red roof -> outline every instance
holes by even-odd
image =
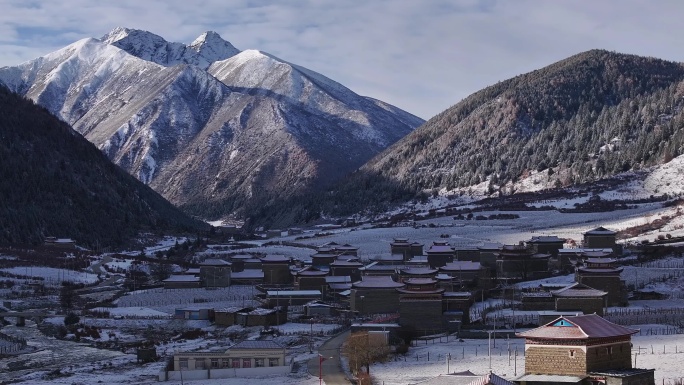
[[[595,314],[590,315],[572,316],[563,316],[543,326],[516,334],[525,338],[564,339],[581,339],[604,338],[624,336],[628,336],[638,332],[637,330],[614,324]]]

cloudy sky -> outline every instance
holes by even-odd
[[[189,43],[204,31],[213,30],[240,49],[258,49],[322,73],[361,94],[384,100],[427,120],[475,91],[504,79],[539,68],[582,51],[599,48],[684,62],[683,33],[684,1],[594,0],[553,1],[549,0],[285,0],[119,0],[111,1],[73,0],[0,0],[0,66],[13,65],[38,57],[85,37],[99,37],[118,26],[148,30],[170,41]]]

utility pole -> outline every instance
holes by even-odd
[[[488,346],[489,364],[489,368],[491,371],[492,366],[491,349],[491,337],[492,331],[488,331]]]
[[[514,363],[514,376],[517,376],[517,359],[518,353],[517,346],[515,350]]]
[[[494,348],[496,348],[496,319],[497,321],[496,317],[497,316],[496,314],[496,310],[494,313]]]
[[[309,347],[310,353],[312,353],[313,341],[312,343],[313,333],[313,319],[311,319],[310,322],[311,330],[310,328],[309,343]]]

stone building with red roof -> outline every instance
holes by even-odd
[[[504,245],[500,251],[496,255],[496,273],[497,279],[514,282],[535,279],[544,278],[549,276],[549,262],[550,254],[543,254],[535,253],[533,248],[524,245]]]
[[[395,238],[393,242],[390,243],[390,249],[392,254],[402,255],[404,263],[405,262],[416,256],[420,256],[423,255],[423,244],[416,242],[410,242],[408,238]]]
[[[611,248],[615,247],[616,243],[616,232],[603,227],[599,227],[588,231],[583,234],[583,247],[588,248]]]
[[[428,249],[426,253],[429,266],[434,269],[441,267],[449,263],[454,261],[455,251],[456,250],[445,241],[434,241],[432,245]]]
[[[399,292],[395,289],[405,287],[405,284],[396,282],[389,276],[373,276],[367,275],[362,277],[362,281],[353,282],[350,297],[350,306],[351,310],[360,314],[394,313],[398,312],[399,306]]]
[[[575,283],[558,290],[550,291],[555,304],[555,310],[560,312],[565,311],[578,311],[585,314],[589,314],[594,313],[602,316],[607,305],[606,300],[608,293],[604,291],[595,289],[580,283]]]
[[[627,306],[627,289],[624,280],[621,279],[622,267],[616,265],[617,260],[610,258],[586,258],[584,262],[583,266],[577,268],[576,275],[576,281],[596,289],[608,292],[607,301],[608,306]]]
[[[589,384],[607,383],[609,377],[611,384],[654,384],[653,370],[633,369],[631,358],[631,337],[637,330],[614,324],[595,314],[575,316],[565,316],[543,326],[516,334],[525,339],[525,374],[514,380],[521,384],[553,384],[560,383]],[[632,382],[638,378],[640,382]]]

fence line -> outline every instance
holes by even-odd
[[[27,341],[25,339],[8,335],[4,333],[0,332],[0,339],[10,342],[1,346],[0,347],[0,355],[8,354],[17,352],[24,349],[27,345]]]

